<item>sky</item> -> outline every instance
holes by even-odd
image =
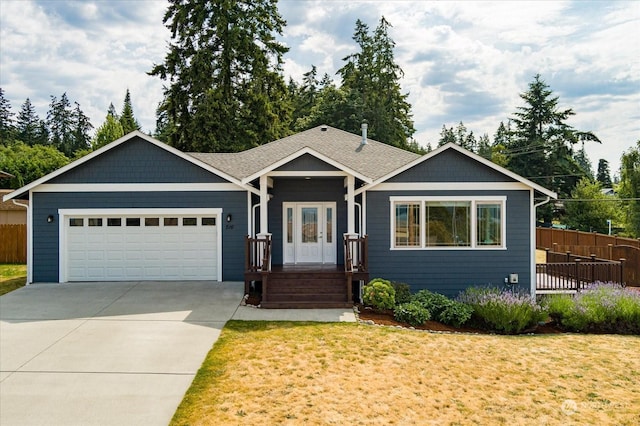
[[[490,2],[468,1],[319,1],[281,0],[277,7],[287,23],[280,40],[290,48],[283,67],[284,75],[298,81],[315,64],[320,77],[327,73],[339,82],[335,73],[344,63],[342,58],[358,51],[352,37],[357,18],[374,30],[382,15],[392,24],[390,35],[396,44],[395,59],[405,73],[401,85],[411,105],[418,144],[437,146],[442,126],[455,127],[460,121],[477,136],[487,133],[491,138],[502,120],[505,124],[524,103],[520,97],[538,72],[559,99],[559,107],[576,112],[567,122],[578,130],[594,132],[603,142],[584,144],[595,172],[599,158],[607,159],[614,175],[618,171],[621,155],[640,138],[640,1],[508,1]],[[66,94],[71,102],[77,102],[96,128],[103,123],[110,102],[120,112],[126,91],[130,89],[134,113],[146,134],[155,131],[155,111],[162,98],[163,80],[147,75],[154,64],[163,63],[171,33],[161,22],[168,3],[164,0],[59,1],[55,0],[0,0],[0,85],[16,114],[27,97],[44,119],[52,96]]]

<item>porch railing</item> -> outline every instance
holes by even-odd
[[[366,236],[345,235],[344,242],[345,247],[344,252],[345,260],[344,264],[345,268],[345,272],[368,272],[368,237]]]
[[[253,238],[247,235],[245,243],[245,295],[249,292],[250,281],[260,280],[262,284],[263,301],[266,301],[266,291],[268,276],[271,271],[271,258],[272,242],[270,234]]]

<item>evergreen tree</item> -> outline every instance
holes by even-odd
[[[559,99],[538,74],[530,84],[527,92],[520,94],[526,105],[519,107],[512,120],[515,126],[512,137],[507,145],[508,166],[511,170],[548,188],[555,190],[562,196],[568,196],[578,180],[586,174],[573,157],[573,145],[580,140],[582,133],[578,132],[566,123],[567,119],[575,114],[572,109],[562,110],[558,108]]]
[[[73,112],[69,101],[65,92],[63,93],[59,100],[55,96],[51,96],[51,101],[47,115],[47,124],[50,138],[49,143],[66,155],[71,154],[73,145]]]
[[[624,153],[621,158],[621,180],[619,188],[619,193],[622,199],[626,199],[625,204],[625,220],[626,224],[625,229],[627,234],[632,237],[640,238],[640,140],[638,140],[635,147],[633,147]]]
[[[410,141],[415,130],[411,116],[411,107],[407,100],[408,94],[401,93],[400,80],[404,74],[401,68],[395,63],[394,54],[395,42],[389,37],[389,23],[383,16],[374,32],[370,34],[368,26],[361,21],[357,20],[353,38],[359,46],[360,51],[344,58],[346,63],[338,72],[342,79],[341,89],[345,92],[347,105],[341,106],[345,121],[343,129],[356,133],[360,131],[361,123],[366,119],[369,125],[369,135],[374,139],[405,149],[409,149]]]
[[[72,115],[73,125],[72,137],[73,144],[70,148],[70,152],[65,154],[70,157],[78,151],[83,150],[87,150],[91,145],[91,141],[90,132],[93,127],[89,119],[80,108],[79,104],[75,101],[75,108]]]
[[[11,112],[11,106],[9,101],[5,98],[4,94],[4,90],[0,87],[0,143],[5,144],[12,140],[14,136],[15,128],[13,118],[14,113]]]
[[[455,133],[453,127],[449,128],[446,127],[446,125],[443,125],[440,134],[440,138],[438,142],[438,147],[442,146],[448,143],[457,143],[457,138]]]
[[[110,104],[108,108],[107,114],[110,115],[118,120],[119,120],[119,117],[113,103],[110,103]]]
[[[606,159],[600,159],[598,163],[597,174],[597,181],[601,184],[603,188],[612,188],[613,184],[612,183],[609,164]]]
[[[27,98],[23,104],[16,120],[17,139],[31,146],[44,142],[39,138],[41,137],[40,130],[41,121],[37,115],[36,111],[29,98]]]
[[[282,56],[288,49],[275,38],[281,33],[285,22],[277,11],[277,0],[227,1],[206,2],[198,0],[170,0],[163,21],[171,33],[171,42],[164,63],[154,66],[149,74],[168,81],[169,85],[165,88],[164,99],[159,109],[159,119],[163,129],[156,129],[156,133],[163,133],[172,145],[183,150],[221,152],[239,151],[277,139],[288,134],[291,114],[286,85],[282,76]]]
[[[96,133],[91,143],[92,150],[95,150],[112,142],[125,135],[121,122],[112,113],[110,108],[102,125],[96,129]]]
[[[140,130],[140,125],[137,121],[134,116],[133,109],[131,103],[130,93],[129,89],[127,89],[123,105],[122,113],[119,115],[119,120],[125,135],[135,130]],[[110,109],[109,112],[113,117],[117,117]]]
[[[576,151],[575,156],[574,154],[574,159],[580,168],[582,175],[591,179],[594,177],[592,168],[591,163],[589,159],[583,144],[580,150]]]
[[[489,137],[486,133],[478,139],[477,148],[477,153],[481,156],[486,159],[491,160],[492,156],[492,151]]]

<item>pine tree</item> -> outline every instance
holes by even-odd
[[[49,143],[67,156],[72,153],[73,141],[73,114],[70,103],[65,92],[63,93],[59,100],[55,96],[51,96],[51,101],[47,115],[47,124],[50,138]]]
[[[0,143],[5,144],[12,140],[14,135],[15,129],[13,118],[14,113],[11,112],[11,106],[9,101],[5,98],[4,94],[4,90],[0,87]]]
[[[71,153],[66,155],[70,156],[78,151],[88,149],[91,145],[91,141],[90,132],[93,127],[89,119],[80,108],[79,103],[75,102],[75,108],[72,115],[73,125],[73,129],[72,133],[73,139],[73,145],[71,148]]]
[[[443,125],[440,134],[440,138],[438,143],[438,147],[442,146],[448,143],[457,143],[457,139],[453,127],[447,128],[446,125]]]
[[[131,103],[130,92],[128,88],[124,99],[122,112],[119,117],[120,123],[125,135],[135,130],[140,130],[140,125],[137,121],[134,116],[133,109]],[[111,108],[109,111],[115,118],[116,116],[111,111]]]
[[[624,152],[621,158],[621,180],[619,188],[620,197],[627,199],[625,208],[626,222],[625,230],[628,235],[636,238],[640,238],[640,140],[638,140],[635,147],[630,148],[628,151]]]
[[[404,74],[401,68],[395,63],[394,54],[395,43],[389,35],[390,24],[383,16],[374,32],[370,34],[368,26],[357,19],[353,38],[359,47],[360,51],[344,58],[345,64],[338,72],[342,79],[341,90],[345,91],[346,105],[341,106],[345,120],[343,130],[359,133],[362,121],[367,120],[371,137],[385,143],[409,150],[411,138],[415,131],[411,114],[411,106],[407,101],[408,95],[401,92],[400,81]]]
[[[538,73],[529,85],[528,91],[520,94],[526,105],[519,107],[512,120],[515,126],[512,136],[507,144],[508,166],[511,170],[548,188],[555,190],[563,196],[568,196],[580,178],[586,176],[585,172],[573,157],[573,145],[579,141],[581,133],[576,131],[566,123],[567,119],[575,114],[571,108],[562,110],[558,106],[559,100]]]
[[[163,21],[171,33],[171,42],[164,63],[154,66],[149,73],[169,82],[158,112],[163,127],[161,131],[172,145],[183,150],[222,152],[239,151],[277,139],[288,134],[291,114],[290,103],[282,74],[283,55],[288,49],[275,38],[281,33],[285,22],[277,12],[277,0],[227,1],[206,2],[198,0],[170,0]]]
[[[39,130],[40,122],[41,121],[37,115],[36,111],[29,98],[27,98],[23,104],[16,120],[17,139],[30,146],[41,143]]]
[[[601,184],[603,188],[610,188],[613,186],[611,178],[610,167],[608,161],[605,159],[600,159],[598,163],[597,172],[597,181]]]

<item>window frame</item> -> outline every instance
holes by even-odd
[[[506,228],[507,216],[507,196],[481,196],[471,195],[469,196],[393,196],[389,197],[390,203],[390,231],[389,236],[390,246],[390,250],[479,250],[483,251],[490,250],[507,250],[506,242],[507,236]],[[426,207],[426,202],[470,202],[470,245],[466,246],[427,246]],[[396,245],[396,217],[395,213],[397,204],[419,204],[420,228],[420,245],[414,246],[400,246]],[[499,206],[500,210],[500,244],[492,245],[486,245],[478,244],[478,207],[482,205],[487,205],[494,204]]]

